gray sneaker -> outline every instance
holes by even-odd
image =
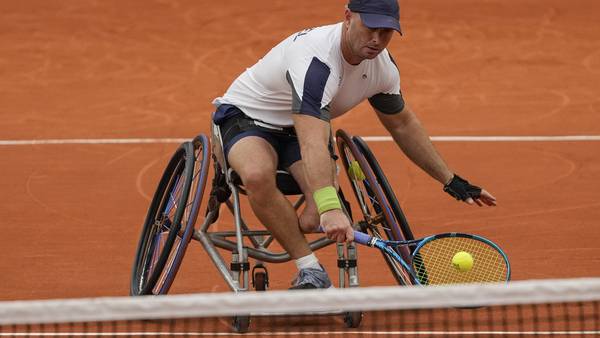
[[[306,289],[329,288],[333,286],[328,276],[327,272],[323,269],[323,270],[311,268],[308,268],[299,270],[296,277],[292,283],[292,287],[290,289]]]

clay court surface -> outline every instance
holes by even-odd
[[[224,93],[231,81],[283,38],[301,29],[341,21],[345,0],[219,1],[40,1],[0,1],[0,189],[0,272],[0,300],[128,295],[131,264],[148,203],[163,168],[177,143],[160,141],[166,138],[189,138],[208,131],[213,98]],[[441,187],[410,163],[391,141],[370,142],[398,196],[417,236],[450,231],[477,233],[492,239],[504,248],[512,262],[514,280],[600,276],[600,158],[600,33],[597,22],[600,6],[597,1],[513,0],[402,0],[401,15],[404,37],[396,36],[389,47],[400,68],[403,94],[433,136],[593,136],[577,141],[457,141],[434,142],[453,170],[490,191],[499,200],[497,208],[477,208],[458,203],[441,191]],[[197,243],[192,242],[173,288],[174,293],[226,291],[226,286]],[[367,104],[334,121],[334,127],[362,136],[387,136]],[[392,284],[381,256],[363,248],[359,262],[362,286]],[[295,269],[292,263],[270,267],[273,289],[286,289]],[[56,139],[99,139],[98,143],[20,144],[11,141],[40,141]],[[334,276],[334,248],[326,248],[317,254]],[[106,144],[103,140],[158,138],[154,143]],[[225,218],[218,227],[231,226]]]

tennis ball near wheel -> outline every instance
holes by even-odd
[[[366,178],[359,164],[356,160],[355,160],[350,163],[350,164],[348,168],[348,174],[350,178],[351,179],[355,181],[359,180],[363,180]]]
[[[460,251],[455,254],[452,259],[452,263],[455,268],[459,271],[462,272],[466,272],[471,270],[473,266],[474,262],[472,255],[467,252],[463,251]]]

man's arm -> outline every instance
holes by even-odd
[[[440,183],[445,184],[449,182],[453,177],[453,173],[448,167],[432,144],[429,137],[418,118],[406,104],[400,113],[389,115],[384,114],[376,110],[379,119],[391,135],[396,143],[407,156],[417,165]]]
[[[328,145],[330,134],[330,130],[329,123],[320,119],[307,115],[297,114],[293,115],[294,126],[297,133],[302,155],[302,160],[307,176],[308,182],[313,191],[321,187],[329,186],[334,184],[331,157],[328,150]]]
[[[312,193],[327,190],[335,187],[333,173],[334,173],[332,160],[329,152],[328,145],[330,137],[330,124],[323,120],[311,116],[300,114],[293,114],[294,125],[298,136],[302,157],[302,161],[307,179]],[[339,207],[322,212],[320,209],[320,222],[328,237],[339,242],[349,241],[353,241],[353,231],[348,218]],[[334,198],[339,202],[337,195],[333,189],[333,195],[329,192],[329,199]],[[316,197],[317,208],[322,209],[322,203]]]
[[[405,105],[401,112],[396,114],[384,114],[376,109],[378,117],[387,130],[388,130],[396,143],[409,158],[413,162],[435,179],[445,186],[455,182],[458,178],[448,167],[433,145],[427,133],[417,117],[409,107]],[[466,198],[464,201],[470,204],[476,203],[480,206],[484,204],[492,206],[497,204],[494,197],[482,188],[479,198]]]

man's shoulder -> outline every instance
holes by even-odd
[[[292,53],[296,54],[316,57],[320,59],[324,62],[340,47],[339,42],[341,30],[340,23],[336,24],[305,29],[295,33],[290,37],[291,41],[289,46]]]
[[[333,24],[314,27],[306,28],[299,31],[293,34],[295,40],[305,40],[308,42],[317,40],[321,39],[325,39],[333,34],[338,33],[341,28],[342,23],[337,23]]]

